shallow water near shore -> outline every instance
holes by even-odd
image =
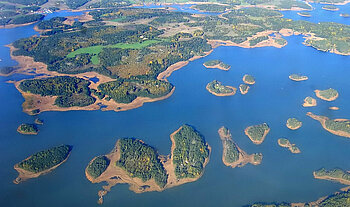
[[[0,108],[0,143],[0,175],[2,182],[0,189],[0,206],[58,206],[97,206],[97,193],[103,184],[92,184],[85,178],[84,171],[87,164],[95,156],[109,153],[118,138],[133,137],[141,139],[153,146],[162,154],[169,154],[171,143],[169,135],[183,124],[190,124],[202,133],[212,148],[211,158],[204,174],[198,181],[158,192],[136,194],[128,190],[128,185],[116,185],[105,198],[103,206],[170,206],[202,206],[206,207],[219,206],[224,207],[241,206],[256,202],[271,202],[275,201],[300,202],[313,201],[339,190],[343,185],[313,178],[312,172],[322,167],[330,168],[337,167],[350,171],[350,164],[346,158],[350,156],[350,139],[331,134],[323,129],[319,123],[305,115],[308,111],[333,118],[350,118],[350,108],[348,101],[350,97],[349,68],[350,57],[321,52],[303,45],[301,36],[287,37],[288,45],[281,49],[270,47],[251,49],[246,49],[235,47],[220,47],[207,57],[194,61],[171,75],[168,80],[177,87],[174,93],[169,99],[152,103],[146,103],[143,107],[124,112],[80,111],[58,112],[45,112],[37,116],[30,116],[22,112],[23,98],[12,84],[4,83],[8,80],[17,80],[27,77],[22,75],[15,75],[8,77],[0,77]],[[18,175],[12,166],[35,152],[61,144],[73,144],[73,151],[68,161],[49,174],[16,185],[11,182]],[[224,166],[221,159],[222,151],[221,143],[217,130],[224,125],[229,128],[237,145],[248,153],[262,152],[263,156],[262,165],[254,166],[249,164],[242,168],[231,168]],[[237,87],[241,84],[243,75],[248,73],[255,77],[256,82],[246,95],[237,94],[231,97],[216,97],[205,90],[206,84],[215,79],[225,84]],[[328,102],[317,99],[318,107],[302,108],[303,99],[307,96],[315,97],[313,89],[326,89],[330,87],[337,89],[340,95],[336,101]],[[244,133],[246,126],[267,122],[271,129],[262,145],[254,145]],[[34,35],[33,25],[19,28],[0,30],[0,44],[7,44],[19,38]],[[39,127],[40,133],[36,136],[27,136],[18,134],[15,129],[23,122],[33,122],[36,117],[44,120],[45,124]],[[207,69],[201,64],[211,59],[219,59],[232,66],[229,71]],[[292,154],[286,149],[278,146],[277,139],[285,136],[300,148],[302,154]],[[297,117],[304,125],[296,131],[291,131],[284,125],[289,117]],[[10,59],[4,48],[0,47],[1,66],[16,65]],[[287,77],[292,73],[300,73],[308,76],[309,80],[302,82],[293,82]],[[341,109],[337,111],[328,110],[329,106],[337,106]]]

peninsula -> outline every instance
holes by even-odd
[[[317,103],[316,99],[313,98],[309,96],[304,99],[303,107],[312,107],[317,105]]]
[[[323,90],[316,90],[314,91],[317,97],[323,100],[328,101],[333,101],[338,98],[339,94],[337,90],[330,88],[329,89]]]
[[[34,124],[22,124],[17,128],[17,132],[22,133],[20,134],[31,135],[37,135],[39,131],[36,125]]]
[[[207,68],[216,68],[222,70],[228,71],[231,67],[230,65],[226,64],[220,60],[209,60],[211,61],[206,61],[203,65]]]
[[[262,143],[269,132],[270,130],[269,126],[265,123],[257,125],[247,127],[244,132],[254,144],[258,144],[257,145]]]
[[[236,88],[231,86],[225,86],[220,82],[216,80],[213,80],[213,81],[207,84],[206,89],[212,94],[218,96],[232,96],[236,94]]]
[[[170,135],[172,143],[171,152],[168,156],[159,155],[155,149],[138,139],[128,138],[119,139],[111,153],[101,156],[96,157],[91,160],[85,171],[87,179],[94,183],[107,182],[108,185],[103,187],[103,190],[98,192],[99,198],[98,203],[102,204],[103,198],[113,186],[119,183],[126,183],[130,185],[130,190],[139,193],[153,191],[160,191],[189,182],[193,182],[200,178],[204,172],[204,168],[208,164],[211,148],[205,141],[202,135],[189,125],[184,125]]]
[[[331,170],[327,170],[324,168],[321,169],[313,172],[313,174],[316,179],[320,179],[329,180],[341,183],[346,185],[350,185],[350,173],[341,169],[337,168]]]
[[[225,165],[233,168],[238,167],[242,167],[246,165],[248,163],[250,163],[254,165],[259,165],[261,162],[263,157],[261,153],[247,154],[246,152],[239,148],[237,144],[233,141],[232,136],[229,130],[225,127],[221,127],[218,131],[220,138],[222,142],[223,148],[222,160]]]
[[[296,154],[301,153],[300,149],[296,146],[294,145],[296,144],[291,144],[289,140],[285,138],[281,138],[279,139],[278,140],[278,145],[285,148],[288,148],[290,152],[293,152],[291,153]]]
[[[243,76],[243,79],[244,83],[251,85],[255,84],[255,78],[251,75],[247,74]]]
[[[303,75],[296,74],[292,74],[289,76],[289,80],[290,79],[294,81],[303,81],[308,80],[308,77]]]
[[[66,145],[62,145],[60,146],[54,147],[47,150],[44,150],[34,154],[19,163],[14,166],[14,168],[19,174],[17,178],[13,181],[16,185],[28,179],[35,178],[48,173],[52,171],[65,162],[68,158],[72,150],[72,146]]]
[[[298,129],[302,126],[302,122],[295,118],[289,118],[286,123],[286,125],[289,129],[294,130]]]
[[[324,116],[319,116],[314,114],[308,111],[306,115],[320,122],[323,128],[331,133],[336,135],[345,137],[350,138],[350,120],[346,119],[329,119],[328,117]]]

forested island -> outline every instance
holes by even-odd
[[[93,183],[98,183],[106,181],[108,185],[103,187],[103,190],[99,191],[99,203],[103,203],[103,196],[115,185],[119,183],[128,183],[132,191],[139,193],[153,191],[162,191],[168,188],[194,181],[200,178],[204,171],[205,167],[209,161],[210,152],[211,148],[205,141],[203,136],[192,127],[188,125],[184,125],[170,135],[172,143],[171,152],[168,156],[159,155],[156,149],[137,139],[131,138],[127,138],[119,139],[111,153],[102,156],[98,156],[91,160],[85,171],[86,177]]]
[[[326,5],[322,7],[322,9],[330,11],[338,11],[339,9],[339,8],[332,5]]]
[[[233,168],[238,167],[242,167],[246,165],[248,163],[250,163],[254,165],[258,165],[261,163],[263,156],[261,153],[247,154],[246,152],[239,148],[237,144],[233,141],[232,136],[229,130],[225,127],[221,127],[218,131],[220,138],[222,142],[223,148],[222,160],[225,165]]]
[[[22,133],[20,134],[31,135],[37,135],[39,131],[36,125],[34,124],[22,124],[17,128],[17,132]]]
[[[270,130],[269,126],[265,123],[257,125],[247,127],[245,130],[245,133],[250,139],[254,144],[260,144],[262,143],[269,132]]]
[[[207,68],[216,68],[221,70],[225,70],[226,71],[230,69],[231,67],[230,65],[226,64],[220,60],[212,60],[204,62],[203,66],[204,65]]]
[[[337,168],[331,170],[327,170],[324,168],[320,168],[322,169],[313,172],[313,174],[316,179],[320,179],[329,180],[341,183],[346,185],[350,185],[350,173],[341,169]]]
[[[313,98],[309,96],[304,99],[303,107],[310,107],[317,106],[317,102],[316,99]]]
[[[244,84],[240,84],[239,87],[239,89],[242,95],[247,94],[250,87],[249,85]]]
[[[302,126],[302,122],[295,118],[289,118],[286,123],[286,125],[289,129],[294,130],[298,129]]]
[[[54,147],[47,150],[44,150],[34,154],[22,161],[15,165],[14,168],[19,174],[17,178],[13,181],[16,185],[28,179],[35,178],[50,172],[59,166],[67,160],[72,150],[72,146],[66,145],[62,145],[60,146]]]
[[[299,16],[306,17],[311,17],[311,14],[308,12],[299,12],[297,13]]]
[[[243,76],[243,82],[246,84],[252,85],[255,84],[255,78],[251,75],[247,74]]]
[[[324,116],[319,116],[314,114],[308,111],[306,115],[320,122],[323,128],[331,133],[336,135],[345,137],[350,138],[350,120],[346,119],[329,119],[328,117]]]
[[[289,76],[289,80],[290,79],[294,81],[301,81],[308,80],[308,77],[303,75],[297,74],[292,74]]]
[[[285,148],[288,148],[290,152],[293,152],[291,153],[296,154],[301,153],[300,149],[296,146],[294,145],[296,144],[289,143],[291,142],[287,139],[285,138],[282,138],[278,139],[278,145]]]
[[[235,87],[229,86],[225,86],[220,82],[216,80],[213,80],[213,81],[207,84],[206,89],[212,94],[218,96],[231,96],[235,95],[237,89]]]
[[[332,101],[338,98],[339,94],[337,90],[330,88],[329,89],[323,90],[315,90],[315,93],[317,97],[323,100],[330,101]]]

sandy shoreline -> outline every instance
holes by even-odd
[[[214,92],[209,89],[209,84],[211,83],[208,83],[206,87],[206,90],[212,94],[216,96],[224,97],[225,96],[232,96],[236,94],[237,89],[235,87],[231,86],[224,86],[230,88],[234,91],[230,93],[218,93]]]
[[[258,161],[258,162],[254,160],[254,154],[248,154],[243,150],[235,143],[233,142],[232,137],[231,132],[227,137],[225,134],[223,130],[224,130],[224,127],[221,127],[218,131],[218,133],[222,142],[223,146],[222,160],[225,165],[233,168],[238,167],[242,167],[249,163],[254,164],[252,165],[257,165],[261,164],[261,160]],[[229,140],[232,141],[236,147],[239,153],[239,157],[237,161],[230,163],[225,160],[225,155],[227,151],[227,150],[224,145],[225,140]]]
[[[306,77],[303,76],[302,78],[297,78],[299,79],[293,78],[290,74],[289,79],[291,80],[299,82],[302,81],[308,80],[308,77],[304,76]]]
[[[244,130],[245,134],[246,135],[247,135],[252,142],[257,145],[261,144],[265,139],[270,130],[270,128],[267,128],[269,129],[265,131],[261,139],[262,140],[253,140],[251,136],[248,134],[248,130],[253,127],[255,126],[250,126],[248,127]]]
[[[220,63],[212,66],[208,66],[204,64],[206,63],[203,63],[203,66],[209,69],[218,69],[222,70],[227,71],[231,68],[231,66],[227,68],[225,68],[220,65]]]
[[[304,101],[303,105],[302,103],[303,107],[312,107],[317,106],[317,102],[316,99],[315,99],[311,97],[310,97],[312,101],[312,103],[311,104],[306,101],[308,97],[307,96],[304,100]]]
[[[247,94],[250,88],[249,84],[248,86],[247,84],[247,88],[244,92],[241,86],[242,84],[239,86],[240,93],[243,95]]]
[[[17,166],[19,165],[17,164],[14,165],[14,169],[19,173],[18,177],[14,180],[13,179],[13,183],[18,184],[29,179],[36,178],[38,177],[46,174],[49,173],[61,165],[68,160],[68,159],[70,155],[72,150],[70,150],[70,151],[65,160],[64,160],[60,163],[48,169],[38,173],[34,173],[29,171],[27,171]],[[26,160],[31,158],[31,157],[31,156],[25,159]]]
[[[278,145],[284,148],[288,148],[289,151],[294,154],[298,154],[302,152],[300,150],[298,147],[297,150],[293,151],[293,146],[294,148],[295,144],[291,144],[288,139],[288,142],[286,144],[282,144],[280,141],[280,139],[278,139]]]
[[[328,180],[335,182],[338,182],[345,185],[350,185],[350,181],[345,179],[338,178],[334,178],[329,176],[317,176],[315,172],[313,172],[313,175],[315,179]]]
[[[103,196],[107,194],[111,189],[115,185],[123,183],[129,184],[129,189],[134,192],[137,193],[156,191],[160,192],[166,189],[187,183],[196,181],[203,175],[205,168],[209,161],[211,152],[211,147],[207,144],[209,151],[209,156],[205,160],[203,167],[203,171],[198,177],[192,178],[188,178],[178,179],[175,174],[175,167],[173,163],[173,154],[175,147],[175,141],[173,137],[182,127],[173,132],[170,137],[172,143],[171,150],[171,154],[166,156],[159,155],[159,159],[160,159],[168,176],[167,184],[162,188],[156,184],[153,178],[143,183],[142,179],[136,177],[132,177],[123,169],[113,164],[117,162],[120,158],[120,154],[119,139],[111,153],[105,155],[110,161],[110,163],[106,170],[98,177],[96,178],[91,177],[87,171],[87,167],[85,170],[85,173],[88,180],[93,183],[107,182],[107,185],[102,187],[103,189],[98,192],[99,199],[97,203],[102,204],[103,202]],[[96,157],[89,162],[91,163]]]
[[[323,100],[328,101],[333,101],[337,99],[339,95],[339,93],[337,93],[337,95],[333,97],[329,98],[326,98],[320,95],[321,90],[314,90],[315,93],[317,97]]]
[[[307,114],[306,115],[320,122],[323,128],[329,132],[336,135],[344,137],[350,138],[350,133],[349,133],[342,131],[338,131],[332,130],[327,128],[325,123],[327,119],[328,121],[329,119],[329,118],[324,116],[320,116],[316,115],[311,112],[307,112]],[[334,121],[348,121],[350,120],[344,119],[334,119]]]
[[[17,132],[24,135],[37,135],[39,131],[39,130],[36,132],[24,132],[20,130],[21,126],[20,125],[17,129]]]

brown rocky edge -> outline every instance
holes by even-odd
[[[350,3],[350,0],[347,0],[341,3],[335,3],[321,2],[321,4],[336,5],[345,5],[349,3]],[[315,1],[311,0],[306,0],[306,2],[313,3],[315,3]]]
[[[330,119],[329,118],[325,116],[320,116],[316,115],[311,112],[307,112],[307,114],[306,115],[320,122],[323,128],[333,134],[344,137],[350,138],[350,133],[349,133],[342,131],[337,131],[329,129],[326,127],[325,122]],[[334,121],[350,121],[350,120],[346,119],[334,119]]]
[[[25,132],[20,130],[21,126],[21,125],[17,128],[17,132],[21,134],[28,135],[37,135],[39,131],[38,129],[36,132]]]
[[[300,78],[295,78],[294,79],[293,74],[289,76],[289,79],[295,81],[303,81],[308,80],[308,77],[306,76],[300,76]]]
[[[252,127],[253,127],[255,126],[251,126],[247,127],[244,131],[246,136],[247,135],[249,138],[253,143],[258,145],[262,143],[266,137],[270,130],[270,128],[264,132],[263,136],[260,141],[256,140],[253,140],[251,136],[248,134],[248,130]]]
[[[243,90],[242,88],[244,84],[240,84],[239,89],[242,95],[243,95],[247,94],[250,88],[250,87],[248,84],[246,90]]]
[[[329,176],[320,176],[316,175],[316,172],[313,172],[313,175],[315,179],[328,180],[341,183],[342,184],[346,185],[350,185],[350,181],[345,179],[340,178],[336,178]]]
[[[169,93],[164,96],[158,98],[138,97],[130,103],[127,104],[123,103],[118,103],[113,100],[100,100],[92,94],[90,94],[98,100],[93,104],[83,107],[67,107],[65,108],[54,105],[56,97],[54,96],[43,96],[35,94],[25,92],[20,90],[19,85],[21,81],[13,82],[15,81],[9,81],[9,83],[14,83],[17,89],[22,95],[26,101],[22,105],[24,112],[31,114],[31,110],[38,109],[41,111],[39,113],[46,111],[60,111],[83,110],[99,110],[102,106],[100,105],[107,106],[101,110],[106,111],[112,110],[117,111],[124,111],[140,107],[145,103],[149,102],[153,102],[163,100],[170,97],[175,90],[175,86]],[[45,74],[38,78],[44,78],[56,76],[69,76],[81,78],[89,81],[90,83],[89,87],[92,89],[97,89],[98,85],[107,82],[115,80],[113,79],[95,72],[87,72],[79,74],[61,74],[57,72],[48,70],[47,65],[41,62],[35,62],[32,57],[24,56],[14,56],[13,53],[16,49],[11,45],[7,45],[11,51],[11,58],[19,63],[19,69],[14,71],[7,75],[11,75],[15,73],[19,73],[28,75],[39,74]],[[95,77],[97,77],[99,80],[96,84],[88,79]],[[159,80],[166,80],[165,76],[161,76],[161,73],[158,77]],[[202,56],[197,56],[192,58],[193,61],[195,58],[199,58]],[[169,68],[173,69],[171,65]]]
[[[225,160],[224,155],[226,154],[226,150],[227,150],[224,146],[224,142],[225,140],[229,140],[233,141],[231,133],[228,134],[230,135],[225,135],[224,130],[225,127],[221,127],[218,131],[218,133],[223,144],[223,149],[222,160],[225,165],[233,168],[238,167],[242,167],[249,163],[254,164],[252,165],[257,165],[261,164],[261,160],[257,161],[254,160],[254,154],[247,154],[245,151],[238,147],[239,146],[235,143],[234,143],[236,147],[239,152],[239,157],[237,161],[230,163]]]
[[[315,99],[311,97],[306,97],[304,100],[303,107],[310,107],[317,106],[317,102],[316,99]],[[307,98],[311,98],[312,102],[311,104],[307,102]]]
[[[338,8],[330,8],[323,6],[325,7],[322,7],[323,10],[332,11],[337,11],[340,9]]]
[[[25,170],[19,167],[18,168],[18,164],[14,165],[14,169],[19,173],[18,177],[14,180],[13,181],[14,184],[18,184],[29,179],[36,178],[38,177],[49,173],[61,165],[68,160],[68,159],[70,155],[72,150],[70,150],[70,151],[65,160],[64,160],[58,164],[46,170],[36,173]],[[25,159],[26,160],[27,160],[31,158],[31,156]]]
[[[299,16],[306,17],[311,17],[311,14],[307,14],[299,12],[297,13]]]
[[[328,108],[331,110],[339,110],[339,107],[333,106]]]
[[[289,118],[286,123],[286,127],[292,130],[296,130],[300,128],[302,126],[302,122],[300,120],[300,125],[294,127],[288,124],[288,122]]]
[[[323,100],[328,101],[332,101],[336,100],[339,96],[339,93],[337,93],[337,95],[333,97],[329,98],[326,98],[320,95],[321,90],[314,90],[315,93],[317,97]]]
[[[226,86],[224,87],[231,88],[233,91],[230,93],[218,93],[214,92],[209,89],[209,84],[211,83],[208,83],[206,87],[206,90],[210,92],[212,94],[216,96],[222,96],[220,97],[227,96],[232,96],[236,94],[237,89],[234,87],[230,86]]]
[[[232,67],[230,66],[227,68],[221,66],[220,63],[212,66],[208,66],[204,64],[202,65],[205,67],[209,69],[218,69],[222,70],[227,71]]]
[[[183,128],[181,127],[173,132],[170,137],[172,143],[171,150],[171,154],[167,156],[160,155],[159,158],[162,164],[168,175],[168,180],[166,185],[162,188],[156,184],[153,178],[143,183],[142,179],[135,177],[131,177],[126,171],[119,167],[114,164],[120,159],[120,151],[119,142],[118,140],[113,150],[109,154],[105,155],[110,161],[110,163],[106,170],[98,177],[94,178],[90,176],[86,168],[85,173],[87,178],[90,182],[95,183],[107,182],[107,185],[103,186],[103,189],[98,192],[99,200],[98,198],[98,203],[101,204],[103,203],[103,198],[111,189],[114,185],[125,183],[129,184],[129,189],[134,192],[137,193],[156,191],[160,192],[166,189],[187,183],[196,181],[201,177],[203,173],[197,177],[193,178],[188,178],[178,179],[175,174],[175,167],[173,163],[173,153],[175,148],[175,144],[174,135]],[[211,152],[211,148],[208,144],[209,154],[204,163],[203,168],[208,164]],[[96,158],[96,157],[89,162],[91,163]]]
[[[290,152],[294,154],[298,154],[301,153],[300,149],[296,147],[295,151],[294,149],[293,151],[293,147],[295,147],[295,144],[291,144],[288,139],[288,142],[286,144],[282,144],[281,141],[281,139],[278,139],[278,145],[284,148],[288,148]]]
[[[246,78],[248,75],[249,74],[245,74],[243,77],[243,81],[245,84],[254,85],[256,83],[254,79],[254,81],[247,81]]]

